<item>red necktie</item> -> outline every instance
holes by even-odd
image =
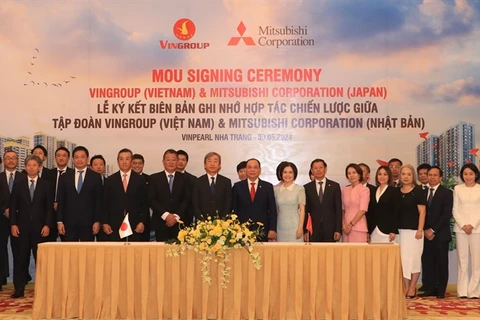
[[[253,181],[251,184],[250,194],[251,198],[251,201],[254,201],[255,195],[255,184]]]

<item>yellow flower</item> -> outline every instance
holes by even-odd
[[[222,234],[223,230],[221,227],[221,226],[218,225],[214,227],[213,231],[215,235],[220,236]]]
[[[236,214],[232,214],[231,216],[232,220],[237,220],[238,216]]]
[[[212,243],[212,239],[211,238],[207,238],[206,241],[207,244],[211,244]]]
[[[183,230],[180,230],[178,235],[177,237],[180,242],[184,242],[185,237],[188,233],[187,231],[182,229]]]
[[[257,222],[257,225],[262,226],[264,226],[264,224],[260,222]]]

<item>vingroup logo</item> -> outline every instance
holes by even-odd
[[[206,49],[210,46],[210,42],[186,42],[193,38],[196,32],[196,26],[194,22],[190,19],[186,18],[181,18],[174,23],[173,28],[173,34],[175,37],[184,42],[171,42],[167,40],[159,40],[160,48],[164,50],[167,49],[178,49],[182,50],[187,49]]]
[[[180,40],[181,40],[185,41],[190,39],[195,35],[196,27],[192,20],[185,18],[181,18],[183,19],[179,19],[174,25],[173,28],[173,32],[176,37]]]

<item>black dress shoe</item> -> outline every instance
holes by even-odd
[[[424,285],[423,285],[417,290],[423,292],[428,291]]]
[[[3,291],[2,285],[0,283],[0,291]]]
[[[24,297],[24,292],[19,292],[15,291],[11,296],[11,298],[15,298],[13,299]]]
[[[420,297],[432,297],[437,296],[437,293],[432,291],[428,292],[425,292],[417,295]]]
[[[470,299],[479,299],[479,297],[470,297]]]
[[[0,285],[6,285],[7,283],[7,277],[5,277],[2,279],[2,283]]]
[[[32,279],[32,278],[30,274],[27,274],[27,283],[33,280]]]
[[[466,299],[469,297],[465,296],[461,296],[458,298],[462,299]]]
[[[438,299],[444,299],[445,298],[445,294],[440,294],[436,296]]]

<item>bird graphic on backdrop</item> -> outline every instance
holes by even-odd
[[[30,61],[30,67],[35,66],[38,64],[41,57],[39,55],[40,51],[38,48],[34,48],[35,53],[32,57],[32,61]],[[44,81],[39,82],[31,80],[31,86],[41,85],[39,84],[41,83],[45,84],[45,87],[49,87],[48,82]],[[52,88],[53,86],[58,88],[63,87],[61,83],[62,81],[59,82],[52,82],[51,84]],[[62,80],[66,84],[70,83],[72,80],[77,78],[75,76],[71,76],[70,75],[69,80]],[[27,71],[28,76],[34,76],[34,74],[32,71]],[[22,86],[29,86],[28,82],[24,82]],[[38,75],[36,74],[35,74],[36,77]],[[35,63],[33,62],[36,61]],[[45,79],[40,79],[43,80]]]

